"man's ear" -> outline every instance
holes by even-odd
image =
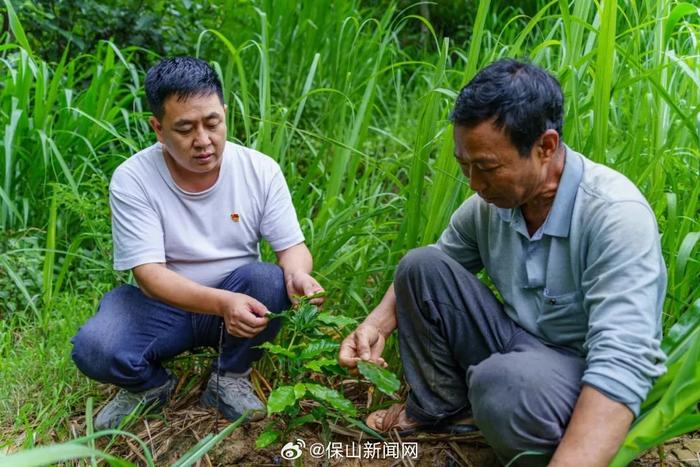
[[[559,135],[557,131],[553,129],[547,129],[542,135],[540,139],[538,150],[538,154],[543,162],[548,161],[554,158],[556,154],[557,150],[559,146]]]
[[[158,141],[162,143],[162,126],[158,119],[154,116],[149,117],[149,123],[152,129],[153,129],[157,136]]]

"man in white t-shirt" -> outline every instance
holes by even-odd
[[[147,100],[154,115],[149,119],[159,142],[130,157],[117,168],[110,183],[115,270],[131,270],[139,286],[123,285],[105,295],[96,314],[84,324],[73,339],[75,364],[90,378],[122,388],[94,420],[97,429],[114,428],[141,403],[157,407],[168,401],[177,381],[160,363],[193,347],[208,346],[222,349],[202,398],[203,406],[217,406],[228,419],[235,419],[247,411],[251,420],[264,417],[264,406],[256,396],[248,378],[252,362],[261,356],[260,344],[273,338],[280,327],[278,320],[269,321],[268,314],[289,308],[293,295],[312,295],[323,289],[311,275],[312,257],[305,244],[287,186],[277,163],[261,153],[226,141],[225,110],[221,84],[214,70],[205,62],[189,56],[163,60],[149,70],[145,82]],[[260,262],[259,243],[264,237],[276,253],[278,266]]]

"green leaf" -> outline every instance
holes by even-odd
[[[363,421],[355,419],[350,417],[346,419],[347,422],[363,431],[371,436],[384,441],[384,437],[381,434],[367,426]]]
[[[322,354],[326,353],[331,352],[335,353],[338,349],[340,345],[336,342],[328,340],[321,340],[319,341],[311,342],[308,346],[301,351],[298,358],[302,360],[308,360],[316,357]]]
[[[662,342],[662,349],[668,356],[667,366],[676,361],[687,352],[697,335],[700,335],[700,299],[697,299],[670,329]]]
[[[292,351],[277,344],[274,344],[270,342],[266,342],[258,346],[258,348],[261,348],[272,354],[278,355],[282,355],[289,358],[296,358],[296,353]]]
[[[309,369],[315,372],[323,373],[323,367],[337,365],[337,359],[325,358],[318,359],[305,363],[304,367]]]
[[[679,277],[683,277],[688,262],[692,260],[692,252],[696,245],[700,244],[700,231],[694,231],[686,234],[678,250],[676,262],[676,275]]]
[[[281,434],[279,431],[274,429],[274,425],[268,425],[262,433],[260,434],[256,440],[256,448],[260,449],[264,448],[277,441]]]
[[[281,412],[286,408],[294,404],[297,400],[293,386],[280,386],[271,392],[267,402],[268,414]]]
[[[198,443],[189,450],[172,465],[172,467],[189,467],[196,464],[202,457],[224,439],[229,436],[232,432],[245,422],[246,418],[246,414],[244,414],[216,435],[210,434],[201,439]]]
[[[326,420],[328,412],[328,408],[326,406],[322,405],[318,405],[318,406],[312,408],[310,415],[314,418],[315,421],[321,421],[322,423]]]
[[[297,300],[298,300],[303,303],[305,303],[316,298],[319,298],[327,296],[327,293],[324,289],[320,291],[310,295],[303,295],[293,294],[292,297]]]
[[[316,325],[316,319],[319,312],[316,306],[306,303],[302,303],[294,313],[289,316],[289,322],[293,325],[295,330],[302,331],[310,328]]]
[[[29,467],[46,465],[64,461],[82,459],[92,457],[98,457],[107,460],[110,465],[122,467],[133,467],[133,464],[123,459],[117,458],[98,450],[92,449],[77,443],[69,442],[66,443],[35,448],[4,457],[0,457],[0,466]]]
[[[334,326],[338,328],[342,328],[353,325],[357,325],[357,321],[354,319],[346,316],[338,315],[334,315],[327,312],[323,312],[318,315],[317,319],[321,322],[330,326]]]
[[[306,414],[306,415],[299,417],[294,418],[289,422],[288,427],[289,430],[292,430],[302,425],[316,421],[316,417],[312,414]]]
[[[356,414],[356,410],[353,404],[337,391],[333,389],[315,384],[308,384],[307,382],[306,387],[312,395],[315,398],[319,401],[328,403],[335,409],[346,415],[355,416]]]
[[[641,417],[635,421],[623,444],[610,465],[614,467],[626,466],[640,453],[673,437],[678,436],[688,431],[693,431],[700,427],[700,417],[696,412],[697,402],[700,398],[700,366],[696,365],[700,357],[700,339],[696,339],[679,360],[680,364],[675,377],[659,401],[655,404]]]
[[[295,310],[291,309],[290,309],[275,313],[269,312],[266,316],[269,320],[276,319],[282,319],[286,321],[289,321],[294,313]]]
[[[298,400],[303,398],[306,393],[306,386],[302,383],[298,383],[294,385],[294,390],[295,398]]]
[[[369,380],[382,392],[388,395],[392,395],[400,388],[400,382],[396,376],[392,372],[373,363],[362,361],[358,363],[358,368],[361,374]]]
[[[668,16],[668,17],[664,26],[664,44],[668,47],[668,42],[677,24],[683,16],[694,14],[700,14],[700,8],[690,3],[678,3],[673,9]]]
[[[18,18],[10,0],[4,0],[5,7],[7,12],[7,16],[9,24],[9,29],[13,34],[16,40],[19,44],[28,54],[32,55],[32,51],[21,23]]]

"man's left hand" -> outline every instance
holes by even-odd
[[[286,287],[288,295],[293,304],[297,305],[299,296],[310,296],[323,291],[324,290],[320,285],[310,274],[303,272],[297,272],[289,275],[286,279]],[[324,297],[316,297],[310,301],[310,303],[318,306],[322,305],[325,299]]]

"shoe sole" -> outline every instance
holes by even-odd
[[[205,390],[200,399],[201,405],[206,408],[217,408],[222,415],[230,421],[235,421],[242,417],[243,415],[224,403],[220,399],[217,407],[216,397],[210,392]],[[265,414],[259,411],[254,411],[244,419],[246,422],[262,420],[265,416]]]
[[[472,424],[441,424],[433,426],[420,426],[410,429],[398,431],[398,436],[410,436],[422,433],[433,434],[458,435],[467,435],[476,433],[480,431],[476,425]]]
[[[165,405],[169,402],[169,398],[162,399],[158,398],[144,404],[134,419],[134,420],[142,418],[148,415],[152,415],[161,412]],[[133,411],[125,415],[119,416],[105,423],[101,423],[97,422],[97,418],[99,417],[101,412],[95,418],[93,422],[94,429],[98,431],[109,429],[118,429],[124,419],[130,416]]]

